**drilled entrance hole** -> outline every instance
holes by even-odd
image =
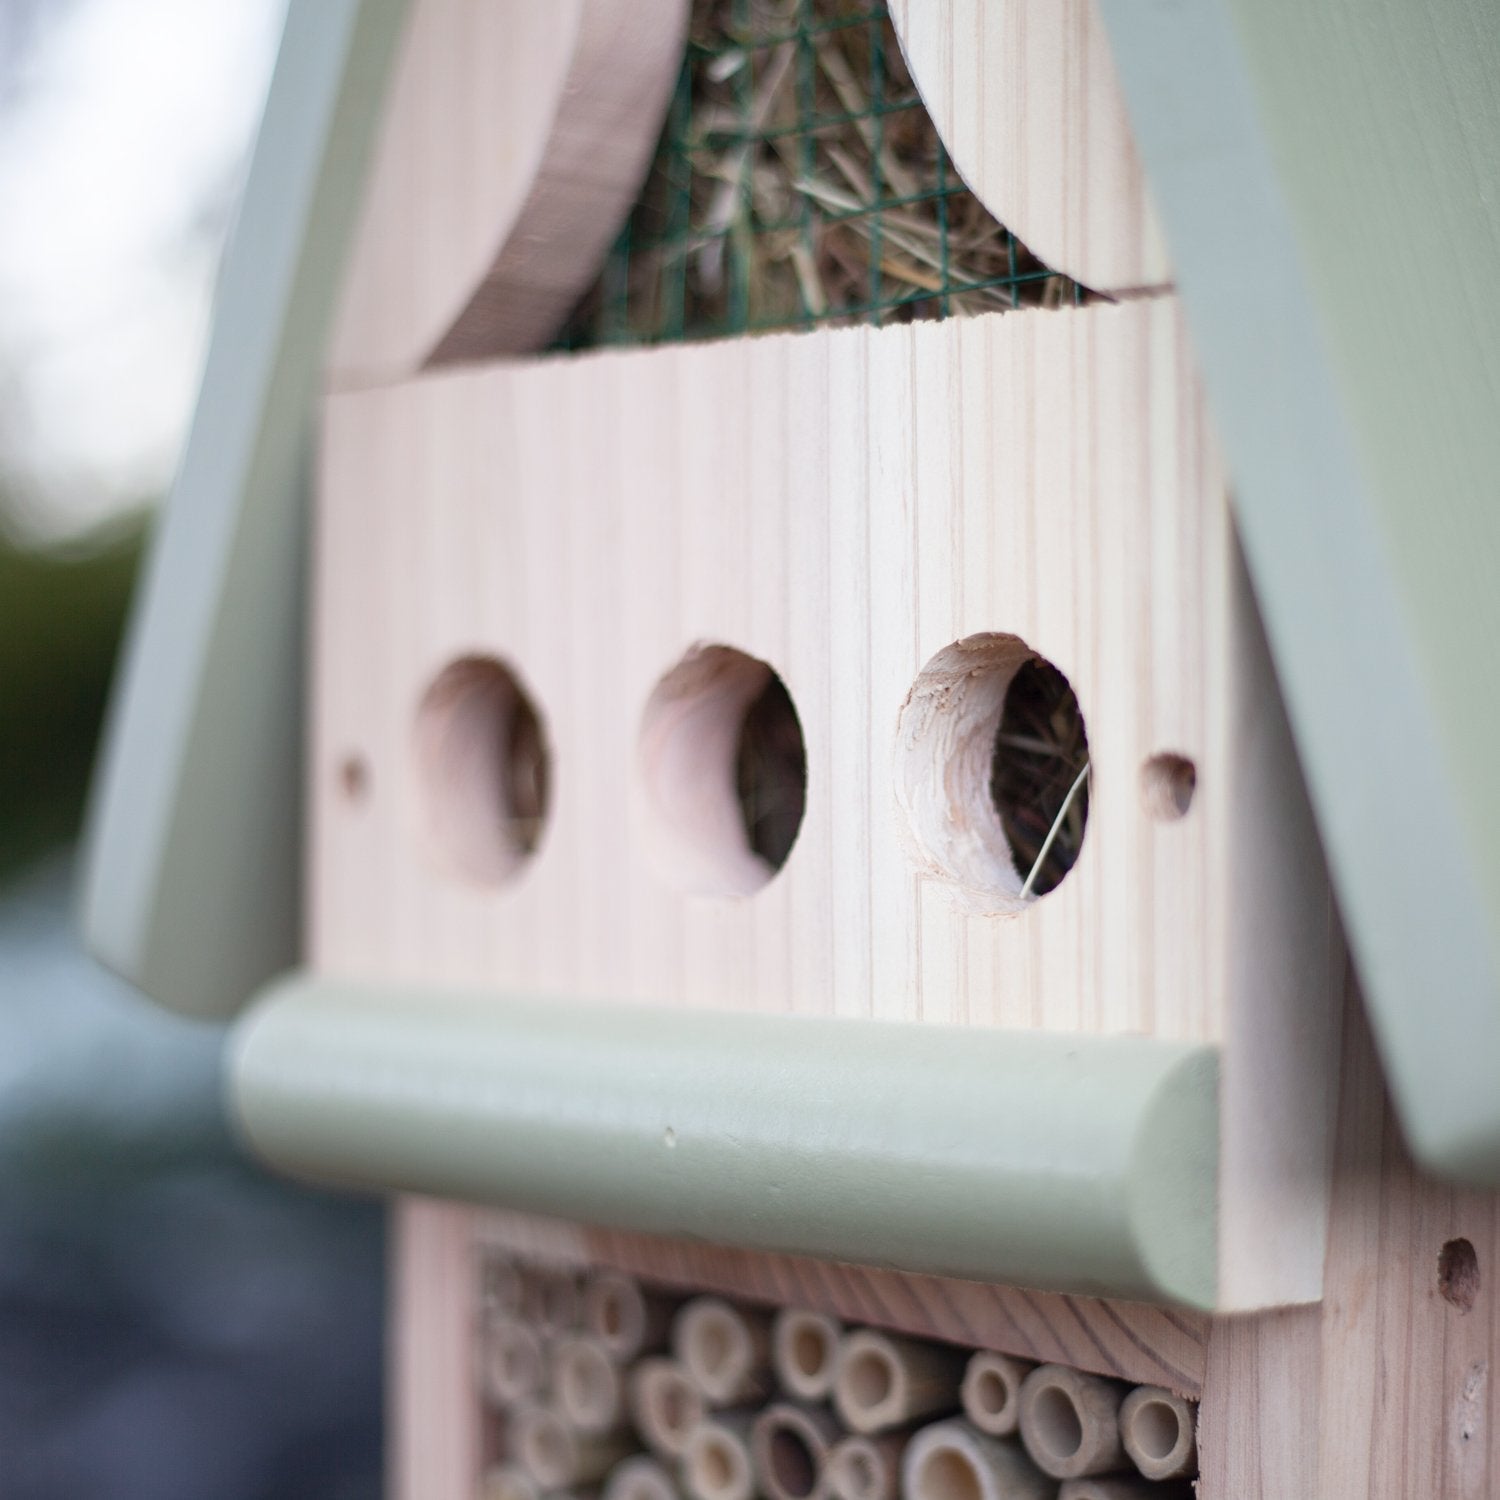
[[[539,711],[513,671],[495,658],[472,656],[453,662],[438,675],[422,699],[417,716],[416,753],[428,833],[436,855],[453,874],[481,884],[499,884],[515,876],[539,846],[549,803],[550,761]]]
[[[1149,815],[1159,821],[1174,821],[1183,817],[1189,811],[1196,788],[1196,768],[1193,761],[1179,754],[1161,753],[1151,757],[1142,765],[1141,784],[1143,801]]]
[[[640,738],[640,766],[649,818],[647,833],[652,859],[664,876],[686,891],[706,895],[745,896],[765,885],[787,860],[803,818],[806,790],[806,755],[800,723],[786,686],[768,664],[729,646],[696,646],[657,685],[646,706]]]
[[[1466,1313],[1472,1309],[1480,1289],[1480,1271],[1476,1252],[1471,1242],[1465,1238],[1456,1238],[1445,1243],[1440,1251],[1438,1289],[1441,1296],[1461,1312]]]
[[[1059,1386],[1047,1386],[1038,1394],[1034,1408],[1035,1435],[1051,1456],[1058,1460],[1065,1460],[1074,1456],[1082,1445],[1083,1431],[1080,1416],[1071,1396]]]
[[[1147,1456],[1159,1460],[1165,1459],[1173,1453],[1181,1437],[1180,1425],[1177,1412],[1163,1401],[1148,1401],[1139,1406],[1134,1414],[1133,1431],[1135,1441]]]
[[[1015,914],[1059,884],[1076,862],[1082,847],[1089,806],[1088,742],[1079,702],[1065,676],[1017,636],[987,633],[969,637],[938,652],[921,671],[899,715],[896,760],[897,792],[921,869],[949,884],[962,907],[976,914]]]

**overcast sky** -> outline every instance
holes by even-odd
[[[219,252],[268,80],[286,0],[0,0],[0,486],[12,495],[10,522],[33,536],[64,536],[160,492],[170,478],[197,380]]]

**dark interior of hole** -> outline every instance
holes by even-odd
[[[1457,1238],[1444,1244],[1439,1254],[1439,1291],[1444,1300],[1465,1313],[1472,1309],[1480,1289],[1480,1272],[1477,1254],[1471,1242],[1465,1238]]]
[[[811,1495],[817,1480],[817,1465],[809,1446],[799,1433],[789,1427],[779,1427],[770,1439],[770,1466],[777,1483],[786,1495],[797,1497]]]
[[[539,842],[548,805],[549,786],[547,753],[540,720],[524,695],[518,694],[508,722],[505,767],[505,810],[513,846],[522,855],[534,852]]]
[[[788,691],[779,677],[774,674],[747,710],[741,727],[736,760],[736,785],[749,847],[776,871],[785,863],[797,836],[804,812],[806,788],[806,755],[800,723]]]
[[[991,769],[991,795],[1023,883],[1031,873],[1065,802],[1068,810],[1031,884],[1032,893],[1043,894],[1055,888],[1076,862],[1081,848],[1088,811],[1088,783],[1086,779],[1069,803],[1068,794],[1089,760],[1084,722],[1076,697],[1063,674],[1044,660],[1034,658],[1020,667],[1008,688],[995,738]]]

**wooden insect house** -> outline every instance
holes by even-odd
[[[140,606],[96,804],[84,924],[95,952],[169,1007],[236,1021],[225,1087],[248,1146],[287,1173],[392,1193],[392,1492],[412,1500],[1103,1500],[1489,1496],[1500,1486],[1493,1351],[1500,1136],[1500,805],[1493,779],[1500,350],[1497,15],[1477,0],[1307,6],[1288,0],[865,0],[295,0],[221,290],[198,412]]]

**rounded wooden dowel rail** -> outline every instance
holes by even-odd
[[[902,1461],[910,1436],[903,1432],[888,1432],[884,1434],[847,1436],[836,1444],[829,1454],[825,1468],[826,1490],[836,1500],[895,1500],[900,1491]]]
[[[672,1325],[672,1350],[685,1372],[712,1406],[738,1405],[765,1397],[770,1385],[769,1352],[769,1319],[763,1312],[740,1309],[717,1297],[699,1297],[683,1305]]]
[[[1196,1476],[1198,1467],[1196,1440],[1196,1412],[1192,1404],[1164,1388],[1140,1385],[1126,1396],[1119,1413],[1119,1425],[1124,1448],[1143,1477],[1153,1481]]]
[[[677,1484],[667,1469],[658,1459],[645,1455],[636,1455],[616,1465],[610,1472],[601,1493],[601,1500],[682,1500]]]
[[[959,1386],[966,1358],[961,1350],[861,1328],[845,1338],[840,1347],[833,1390],[834,1406],[845,1425],[854,1432],[866,1434],[898,1427],[932,1414],[953,1411],[959,1406]]]
[[[1036,1467],[1016,1440],[990,1437],[962,1419],[952,1419],[923,1428],[910,1440],[903,1462],[902,1491],[904,1500],[1054,1500],[1057,1485]]]
[[[684,1486],[692,1500],[752,1500],[756,1493],[754,1467],[749,1444],[754,1412],[745,1410],[714,1412],[697,1425],[689,1437],[682,1468]]]
[[[1119,1382],[1061,1365],[1047,1364],[1032,1371],[1022,1384],[1020,1395],[1019,1431],[1027,1452],[1042,1470],[1060,1480],[1112,1473],[1129,1467],[1120,1432],[1119,1411],[1128,1387]]]
[[[559,1342],[552,1354],[552,1399],[559,1413],[579,1432],[586,1435],[604,1434],[622,1426],[626,1417],[625,1387],[622,1373],[597,1340],[575,1335]]]
[[[755,1418],[751,1433],[752,1459],[761,1494],[768,1500],[813,1500],[824,1493],[828,1455],[842,1433],[837,1423],[825,1409],[788,1402],[776,1402],[768,1406]]]
[[[650,1449],[668,1459],[679,1460],[685,1452],[690,1435],[705,1415],[706,1403],[701,1392],[676,1360],[663,1357],[650,1357],[640,1362],[630,1373],[628,1380],[628,1404],[637,1430]]]
[[[776,1314],[772,1338],[772,1359],[777,1380],[784,1391],[799,1400],[813,1402],[827,1400],[832,1391],[839,1349],[843,1336],[843,1328],[833,1317],[806,1309],[788,1308]]]
[[[542,1341],[532,1325],[490,1315],[481,1324],[478,1352],[481,1381],[484,1391],[493,1402],[503,1405],[525,1400],[538,1394],[545,1388],[548,1372],[548,1361]]]
[[[671,1300],[647,1293],[634,1278],[612,1272],[601,1272],[591,1277],[584,1290],[582,1311],[584,1328],[617,1363],[626,1364],[646,1354],[659,1352],[667,1348],[672,1309]]]
[[[960,1392],[964,1414],[979,1430],[993,1436],[1013,1436],[1019,1428],[1019,1394],[1022,1383],[1034,1366],[1031,1362],[992,1351],[980,1350],[971,1356],[966,1366]]]
[[[550,1408],[532,1405],[513,1410],[510,1423],[510,1438],[516,1459],[541,1490],[548,1493],[601,1480],[616,1464],[632,1454],[636,1445],[628,1434],[619,1432],[593,1436],[580,1433]]]
[[[1214,1047],[1139,1036],[1106,1036],[590,1003],[371,985],[301,976],[284,980],[259,999],[232,1034],[229,1062],[233,1111],[248,1142],[266,1161],[303,1177],[467,1200],[610,1227],[1064,1292],[1214,1306],[1217,1286],[1218,1054]]]

